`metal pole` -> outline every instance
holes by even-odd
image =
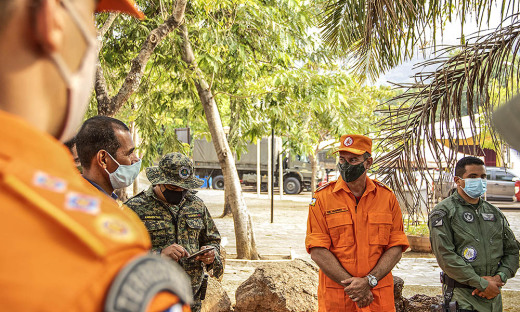
[[[270,175],[271,175],[271,186],[270,184],[271,192],[271,223],[273,223],[274,219],[274,140],[275,142],[274,133],[274,128],[272,128],[271,139],[271,163],[272,163]]]
[[[282,140],[283,139],[279,138],[278,142],[279,150],[278,148],[279,153],[279,157],[278,162],[279,160],[279,167],[278,165],[279,171],[279,182],[280,196],[280,200],[283,200],[284,189],[283,186],[283,155],[281,151],[282,151]]]
[[[260,139],[257,139],[257,181],[257,197],[260,198],[261,188],[261,181],[262,177],[261,174],[261,170],[260,163],[261,159],[260,155],[261,149],[260,145],[261,141]]]
[[[267,158],[268,162],[267,173],[267,183],[268,197],[269,199],[272,197],[271,188],[271,182],[272,178],[271,174],[272,166],[272,159],[270,156],[272,152],[271,138],[269,135],[267,140],[268,142],[268,149]]]

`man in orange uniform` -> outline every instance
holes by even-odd
[[[323,186],[316,191],[309,207],[306,247],[312,258],[320,267],[318,297],[319,311],[395,311],[393,291],[393,278],[390,272],[400,259],[402,254],[408,247],[408,242],[404,233],[401,211],[394,193],[383,184],[367,177],[367,171],[373,163],[371,156],[372,142],[370,138],[360,135],[342,135],[340,143],[338,169],[342,177]]]
[[[66,141],[77,130],[89,101],[96,63],[96,33],[93,17],[94,10],[121,10],[139,17],[144,17],[131,0],[0,0],[0,236],[2,240],[2,252],[0,258],[0,311],[162,311],[172,308],[179,310],[192,301],[189,280],[178,266],[149,254],[150,242],[145,228],[134,214],[120,210],[116,202],[99,192],[80,176],[66,147],[57,140]]]

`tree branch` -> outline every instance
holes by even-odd
[[[187,0],[178,0],[175,5],[174,12],[165,22],[155,29],[151,31],[147,38],[143,44],[139,53],[131,62],[131,68],[117,94],[107,102],[102,106],[98,101],[98,113],[107,116],[114,116],[123,105],[138,88],[141,82],[144,71],[149,60],[158,44],[170,33],[182,24],[184,17],[185,8]],[[103,78],[100,82],[96,81],[96,86],[99,84],[99,91],[106,90],[106,82],[104,88],[102,88]],[[97,98],[103,99],[109,96],[102,94],[98,94]],[[98,70],[97,78],[100,78],[103,72]],[[96,87],[96,93],[98,92],[98,87]]]

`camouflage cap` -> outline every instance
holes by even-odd
[[[187,189],[193,189],[201,187],[203,185],[204,181],[194,176],[193,163],[188,157],[180,153],[169,153],[162,157],[157,167],[149,167],[145,169],[148,180],[154,185],[161,184],[168,184],[173,185]]]

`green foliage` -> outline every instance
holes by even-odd
[[[218,106],[223,124],[231,127],[229,141],[232,149],[240,154],[251,141],[269,134],[273,125],[277,134],[285,138],[287,148],[305,154],[313,152],[320,141],[348,132],[368,133],[373,130],[374,108],[386,95],[388,91],[361,85],[343,70],[332,64],[330,50],[322,45],[317,28],[318,8],[303,0],[231,0],[219,1],[197,0],[188,2],[185,20],[197,65],[210,87]],[[175,128],[190,127],[194,137],[209,137],[209,131],[194,83],[194,74],[181,59],[180,38],[174,31],[158,45],[146,68],[138,90],[118,113],[116,117],[137,127],[142,142],[139,148],[146,167],[165,151],[180,151],[188,154],[190,149],[176,141]],[[120,14],[103,40],[103,48],[100,58],[111,97],[117,93],[125,78],[133,58],[139,53],[142,43],[151,31],[165,21],[173,10],[174,0],[149,1],[141,0],[137,2],[148,18],[143,23]],[[106,13],[95,17],[99,26],[107,19]],[[94,99],[88,115],[97,113]]]
[[[429,229],[427,223],[420,221],[422,222],[413,222],[409,220],[404,220],[404,230],[406,234],[410,235],[425,236],[429,236]]]

